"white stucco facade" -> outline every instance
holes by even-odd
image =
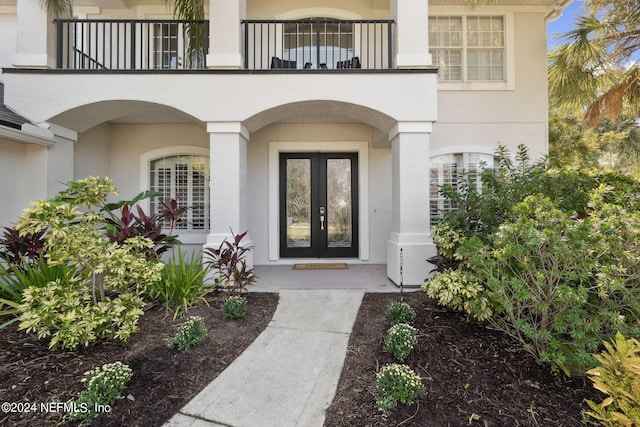
[[[514,148],[523,142],[539,156],[547,153],[546,18],[562,1],[500,1],[495,5],[469,9],[460,2],[412,0],[319,1],[212,0],[207,7],[209,43],[205,70],[159,71],[60,70],[56,65],[56,47],[46,11],[18,1],[0,8],[0,38],[9,42],[0,47],[6,106],[53,135],[51,146],[0,139],[0,172],[6,185],[7,176],[16,177],[17,185],[0,186],[2,197],[12,201],[0,210],[1,225],[7,225],[30,199],[52,195],[63,181],[93,175],[112,177],[123,199],[148,189],[151,160],[176,153],[208,156],[210,164],[210,229],[180,236],[192,248],[218,244],[234,232],[248,231],[253,264],[285,264],[309,260],[282,256],[280,245],[281,221],[280,153],[357,153],[357,252],[347,262],[386,264],[388,275],[395,283],[420,284],[430,269],[425,260],[436,252],[429,231],[430,157],[455,153],[493,153],[499,143]],[[393,21],[391,69],[333,70],[246,70],[242,21],[317,18]],[[428,45],[430,16],[497,16],[504,27],[503,78],[495,81],[440,81]],[[81,19],[172,19],[163,4],[95,0],[90,6],[77,6],[73,13]],[[36,29],[25,28],[27,19]]]

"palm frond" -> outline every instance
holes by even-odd
[[[587,109],[584,116],[584,125],[588,128],[592,128],[596,126],[603,115],[612,120],[619,118],[622,114],[624,110],[625,102],[636,104],[640,98],[640,70],[637,66],[628,70],[617,83],[612,86],[598,97]]]
[[[72,11],[72,0],[41,0],[42,7],[48,10],[54,15],[60,17],[71,17]]]

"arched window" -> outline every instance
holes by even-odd
[[[442,217],[443,213],[454,210],[458,207],[452,206],[449,201],[440,195],[439,191],[442,186],[447,185],[457,189],[462,172],[465,171],[471,184],[480,192],[482,188],[482,183],[480,177],[481,172],[487,168],[495,168],[496,162],[493,155],[477,153],[454,153],[431,157],[430,162],[430,222],[432,226]]]
[[[151,199],[150,204],[150,212],[158,213],[161,200],[165,198],[177,198],[179,206],[188,208],[183,220],[177,227],[180,234],[188,233],[199,234],[205,234],[209,232],[210,226],[210,169],[208,156],[204,155],[205,149],[200,149],[199,152],[174,153],[158,156],[151,156],[147,152],[148,166],[148,189],[161,193],[161,196]]]

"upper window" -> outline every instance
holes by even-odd
[[[159,211],[160,200],[167,197],[177,198],[179,207],[188,207],[184,220],[177,225],[177,229],[184,232],[207,233],[210,225],[209,192],[209,160],[206,156],[186,154],[187,155],[172,155],[151,160],[149,166],[149,182],[151,190],[159,192],[162,196],[152,199],[150,204],[151,212],[155,213]]]
[[[179,39],[178,32],[179,31],[177,23],[159,23],[154,25],[153,41],[155,60],[155,67],[161,69],[175,69],[179,68],[178,57],[178,43]]]
[[[505,62],[505,26],[504,17],[498,16],[435,16],[429,18],[429,48],[435,65],[439,66],[439,79],[447,81],[506,81]]]
[[[481,172],[486,168],[495,168],[496,164],[493,155],[474,153],[458,153],[431,157],[430,162],[430,222],[433,226],[442,216],[446,212],[457,209],[457,207],[452,205],[448,200],[441,196],[439,191],[442,186],[447,185],[457,189],[463,172],[466,172],[469,184],[476,188],[477,191],[481,191],[482,183],[480,176]]]

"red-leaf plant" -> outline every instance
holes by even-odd
[[[184,207],[179,207],[177,199],[166,198],[161,200],[159,213],[148,216],[139,205],[135,205],[137,216],[132,210],[131,206],[142,198],[142,194],[148,197],[151,193],[142,193],[136,199],[107,206],[105,210],[110,217],[105,218],[107,225],[106,236],[112,241],[122,244],[131,237],[140,236],[148,238],[154,243],[154,247],[144,252],[149,260],[157,261],[162,254],[181,242],[173,234],[176,224],[182,220],[181,215],[188,209]],[[122,209],[119,217],[110,211],[118,208]]]
[[[228,292],[235,293],[248,292],[247,286],[253,285],[257,277],[254,273],[253,268],[248,267],[245,259],[246,255],[253,247],[242,246],[241,241],[246,235],[248,231],[236,235],[231,229],[232,239],[223,241],[218,248],[205,248],[205,265],[214,270],[217,274],[216,280],[221,287]]]

